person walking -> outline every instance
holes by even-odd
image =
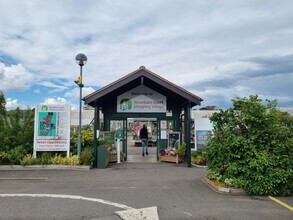
[[[145,124],[144,124],[142,129],[140,131],[140,137],[142,145],[142,156],[144,156],[144,152],[146,152],[146,155],[148,155],[148,131]]]

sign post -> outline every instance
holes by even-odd
[[[123,134],[123,129],[119,128],[117,131],[116,137],[117,139],[117,163],[121,163],[120,158],[121,141],[121,139],[124,139]]]

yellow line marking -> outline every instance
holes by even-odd
[[[293,207],[275,198],[271,196],[268,196],[269,198],[279,204],[292,211],[293,211]]]

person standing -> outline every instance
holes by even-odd
[[[145,124],[144,124],[142,129],[140,131],[140,137],[142,145],[142,156],[144,156],[144,152],[146,152],[146,155],[148,155],[148,131]]]

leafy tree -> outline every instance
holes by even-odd
[[[10,111],[9,115],[8,113],[7,119],[5,123],[5,129],[0,131],[0,135],[2,134],[3,136],[1,148],[2,147],[1,151],[6,151],[6,152],[16,147],[21,146],[24,148],[27,153],[32,153],[33,149],[33,142],[34,128],[33,124],[34,120],[34,114],[33,110],[28,109],[26,110],[20,110],[19,108],[15,108],[17,109]]]
[[[207,107],[203,107],[198,110],[217,110],[219,109],[215,106],[205,106]]]
[[[277,117],[280,123],[282,123],[286,126],[289,127],[293,126],[293,116],[292,116],[287,112],[285,112],[277,111]]]
[[[6,106],[6,101],[4,95],[2,91],[0,91],[0,115],[5,115],[6,111],[5,104]]]
[[[6,114],[6,107],[5,109],[6,102],[5,97],[2,91],[0,91],[0,151],[3,146],[3,142],[5,135],[5,130]]]
[[[285,126],[284,122],[279,117],[276,109],[277,101],[272,101],[266,100],[266,104],[262,104],[262,100],[255,96],[251,96],[248,98],[238,98],[232,99],[234,107],[224,111],[222,110],[212,116],[211,120],[216,123],[213,136],[209,143],[207,150],[207,158],[210,175],[215,177],[219,180],[235,186],[244,188],[249,193],[261,195],[288,195],[293,192],[293,129]]]

